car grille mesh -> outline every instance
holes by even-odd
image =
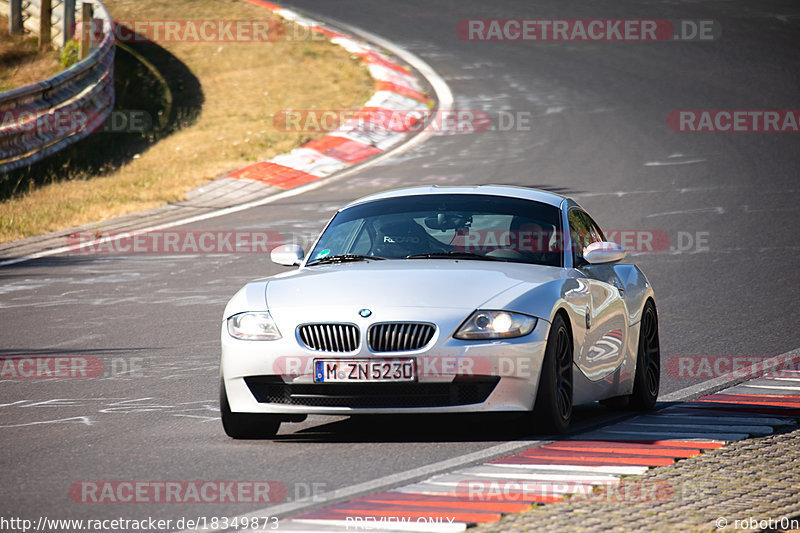
[[[422,348],[430,342],[435,332],[435,328],[432,324],[405,322],[401,323],[388,323],[376,324],[370,327],[367,337],[369,347],[372,352],[396,352],[416,350]]]
[[[385,408],[442,407],[484,403],[499,382],[499,377],[459,378],[449,383],[369,383],[291,384],[273,376],[251,376],[244,379],[257,402],[264,403],[318,407]]]
[[[320,323],[318,324],[305,324],[298,327],[298,334],[300,339],[305,346],[315,351],[334,352],[351,352],[358,349],[360,341],[360,336],[359,329],[354,324],[330,323]]]

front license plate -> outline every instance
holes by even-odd
[[[415,381],[417,375],[416,359],[335,359],[328,360],[314,359],[314,382],[351,382],[358,381],[381,382],[402,382]]]

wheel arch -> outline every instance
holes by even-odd
[[[659,324],[659,318],[657,305],[653,296],[654,295],[648,295],[645,299],[639,311],[639,314],[637,344],[638,346],[638,341],[641,334],[641,318],[643,317],[645,308],[647,307],[648,303],[651,304],[655,312],[656,318],[656,326],[660,331]]]
[[[557,316],[561,316],[567,329],[569,338],[572,345],[573,353],[573,357],[574,359],[575,340],[573,332],[572,322],[567,309],[563,307],[558,307],[551,315],[549,323],[550,328],[545,342],[549,341],[549,337],[552,330],[552,326]],[[537,382],[537,392],[541,382],[542,376],[540,372]]]
[[[559,307],[553,315],[553,319],[557,316],[561,315],[567,328],[574,352],[575,346],[575,340],[573,330],[572,322],[569,315],[568,311],[563,307]]]

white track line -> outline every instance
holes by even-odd
[[[240,520],[264,516],[276,516],[281,517],[303,511],[310,511],[317,507],[323,507],[364,495],[422,479],[426,479],[436,474],[447,472],[466,465],[481,463],[494,458],[508,455],[540,444],[544,441],[532,440],[520,440],[507,442],[488,448],[428,465],[324,493],[315,496],[316,503],[305,500],[279,504],[254,511],[238,516]],[[225,531],[221,529],[209,529],[203,531]],[[185,530],[185,533],[197,533],[193,530]]]
[[[494,464],[494,466],[507,468],[520,469],[528,469],[532,471],[543,471],[580,472],[594,474],[606,474],[627,476],[630,475],[639,475],[650,469],[646,466],[615,465],[595,466],[552,464],[514,464],[508,463],[506,464]]]
[[[795,387],[783,386],[760,385],[756,385],[742,384],[741,387],[760,389],[766,389],[772,391],[776,390],[781,391],[800,391],[800,386]]]
[[[800,347],[779,355],[766,358],[748,367],[737,370],[716,378],[663,395],[657,399],[661,402],[677,402],[689,400],[705,394],[710,394],[737,384],[759,377],[772,371],[781,372],[782,365],[785,365],[787,359],[800,359]]]
[[[676,423],[695,424],[709,423],[710,424],[753,425],[776,426],[794,424],[792,420],[765,416],[755,415],[745,417],[693,415],[682,414],[666,412],[661,411],[656,414],[639,416],[630,420],[629,423],[639,423],[651,421],[671,421]]]

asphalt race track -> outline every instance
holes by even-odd
[[[661,325],[662,361],[689,356],[768,357],[800,347],[796,302],[800,296],[798,227],[800,223],[800,133],[690,133],[670,130],[666,118],[675,110],[797,110],[800,84],[800,8],[793,2],[708,1],[580,2],[494,0],[409,1],[302,0],[285,2],[286,7],[366,29],[422,57],[447,81],[455,97],[455,109],[486,111],[495,128],[471,133],[441,133],[409,152],[343,180],[286,200],[179,228],[188,230],[275,231],[306,246],[338,206],[365,194],[411,184],[519,184],[575,196],[603,227],[621,231],[656,231],[669,236],[669,247],[657,253],[640,250],[632,255],[656,287]],[[131,375],[94,379],[0,380],[0,516],[79,518],[231,516],[264,507],[251,504],[96,504],[75,502],[69,487],[86,480],[252,480],[281,482],[291,500],[376,479],[532,435],[530,429],[505,421],[404,419],[365,421],[311,417],[303,424],[285,424],[275,442],[233,441],[224,436],[217,414],[219,330],[224,303],[248,280],[284,271],[260,255],[149,255],[71,254],[30,261],[0,269],[0,356],[95,356]],[[718,40],[686,42],[472,42],[459,39],[455,25],[464,18],[579,18],[715,20],[723,30]],[[662,395],[715,376],[663,372]],[[499,114],[529,118],[529,126],[499,128]],[[578,423],[607,416],[605,408],[588,408],[578,412]]]

